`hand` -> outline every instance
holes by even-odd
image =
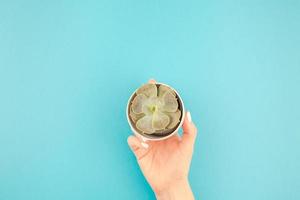
[[[141,141],[137,136],[128,136],[128,144],[136,157],[139,165],[146,179],[152,188],[158,200],[159,199],[194,199],[188,180],[188,176],[190,164],[192,158],[194,143],[196,138],[197,130],[191,119],[191,115],[188,111],[185,116],[182,128],[183,128],[183,133],[182,138],[177,134],[167,139],[159,141],[146,141],[148,142]]]

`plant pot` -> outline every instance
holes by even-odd
[[[143,141],[148,140],[156,141],[159,140],[163,140],[168,138],[175,134],[177,134],[179,129],[182,125],[184,120],[185,112],[184,104],[182,99],[176,90],[169,86],[169,85],[162,83],[156,83],[154,84],[158,87],[161,85],[165,86],[169,88],[174,92],[177,99],[178,104],[178,108],[181,112],[181,114],[179,120],[179,121],[175,127],[170,130],[166,130],[163,134],[147,134],[142,132],[137,128],[135,123],[132,119],[130,115],[130,111],[131,107],[130,107],[134,98],[135,98],[137,94],[136,92],[137,92],[139,88],[135,90],[135,91],[130,97],[127,104],[126,113],[127,119],[131,129],[136,136],[140,137]]]

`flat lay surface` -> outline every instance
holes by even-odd
[[[120,1],[112,0],[75,2],[71,1],[23,1],[0,1],[0,200],[7,200],[114,199],[156,199],[144,178],[126,141],[131,132],[125,114],[128,99],[133,92],[150,78],[172,86],[179,93],[198,128],[198,135],[190,171],[190,183],[196,199],[215,200],[285,199],[292,200],[300,199],[300,104],[300,1],[250,1],[246,2],[222,1]]]

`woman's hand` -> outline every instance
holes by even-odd
[[[128,136],[128,143],[136,157],[139,165],[145,177],[152,188],[158,200],[159,199],[194,199],[188,180],[188,176],[190,164],[193,152],[194,143],[196,138],[197,130],[192,121],[190,113],[187,112],[184,119],[183,126],[183,133],[182,137],[176,134],[166,140],[158,141],[141,141],[137,136]]]

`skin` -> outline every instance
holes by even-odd
[[[143,174],[153,190],[158,200],[175,200],[179,199],[190,200],[194,199],[194,198],[188,179],[188,175],[197,133],[197,129],[191,119],[189,111],[184,118],[182,138],[177,134],[167,139],[160,141],[150,141],[144,142],[137,137],[132,135],[128,137],[128,144],[137,159],[137,161]]]

